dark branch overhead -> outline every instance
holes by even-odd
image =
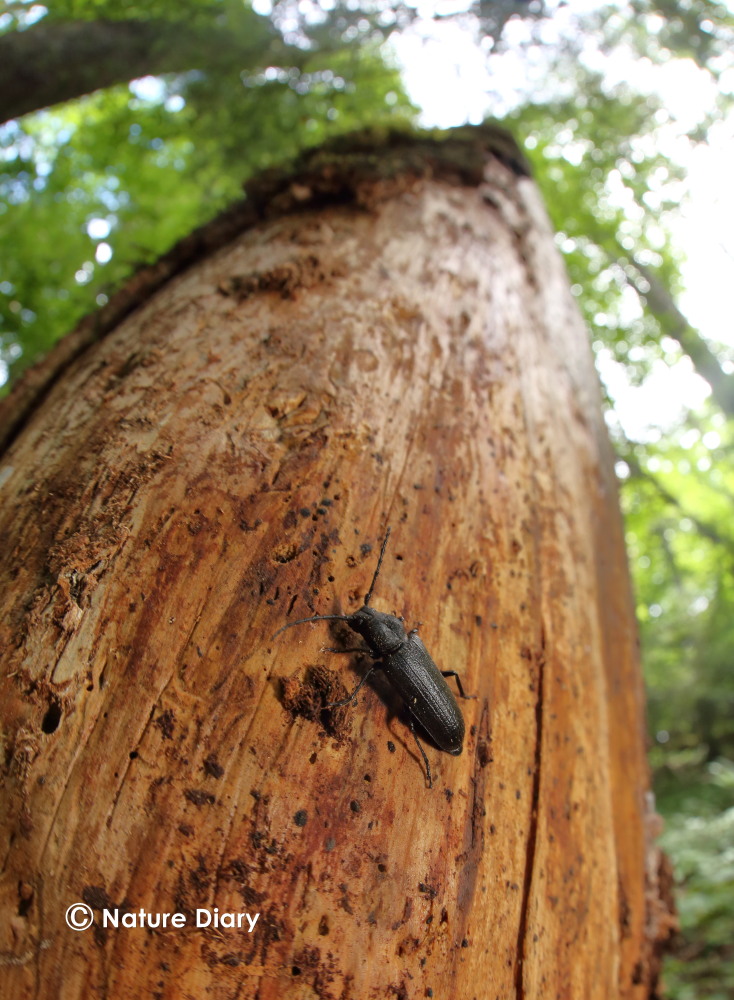
[[[24,31],[9,32],[0,36],[0,120],[4,121],[92,93],[97,90],[145,76],[202,69],[215,65],[220,71],[228,66],[234,71],[250,68],[272,55],[271,45],[278,44],[283,49],[279,36],[267,19],[252,13],[252,26],[245,39],[215,25],[209,28],[189,27],[186,23],[156,19],[121,21],[59,21],[45,19]]]

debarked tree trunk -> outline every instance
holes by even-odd
[[[247,200],[135,278],[102,314],[85,322],[17,389],[2,463],[2,849],[0,994],[13,998],[258,997],[644,998],[655,994],[658,944],[666,932],[647,797],[642,684],[613,467],[589,345],[536,190],[508,137],[486,126],[434,140],[393,136],[351,138],[303,158],[292,176],[270,175],[251,187]],[[372,660],[325,650],[360,642],[340,623],[317,622],[274,634],[283,624],[312,615],[350,614],[362,604],[387,526],[393,531],[371,605],[415,624],[440,669],[458,671],[471,700],[459,701],[467,729],[463,755],[451,757],[422,739],[433,775],[433,789],[399,701],[378,672],[345,709],[322,707],[351,691]],[[69,927],[64,914],[76,902],[89,906],[95,924],[84,932]]]

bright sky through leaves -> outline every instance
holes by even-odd
[[[724,121],[712,130],[711,145],[692,149],[682,133],[694,127],[716,99],[716,84],[690,60],[673,59],[659,67],[619,46],[611,54],[603,53],[588,34],[584,36],[583,57],[589,68],[603,72],[610,86],[624,81],[640,92],[658,94],[673,117],[671,125],[658,131],[670,158],[685,167],[689,179],[678,220],[668,220],[675,241],[688,255],[682,269],[685,288],[678,301],[681,309],[706,338],[734,346],[734,325],[731,319],[730,290],[734,281],[734,152],[734,120]],[[553,52],[564,39],[579,39],[578,17],[608,4],[584,0],[567,5],[558,5],[550,18],[538,23],[515,19],[506,24],[503,49],[487,61],[486,47],[479,47],[472,30],[455,22],[420,22],[393,41],[409,94],[422,109],[422,124],[447,128],[467,122],[478,123],[486,116],[500,116],[528,96],[547,100],[547,68]],[[680,419],[681,407],[697,407],[708,394],[708,387],[685,359],[667,366],[661,363],[642,388],[633,388],[615,361],[602,353],[598,358],[600,372],[615,403],[616,414],[629,438],[648,439],[653,427],[666,427]],[[734,80],[723,74],[722,85],[734,89]],[[650,19],[650,31],[657,25]]]

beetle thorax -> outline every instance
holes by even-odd
[[[402,622],[394,616],[375,610],[368,606],[364,606],[348,618],[350,627],[364,638],[373,654],[378,657],[395,651],[406,642],[406,635]]]

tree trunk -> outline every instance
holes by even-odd
[[[16,998],[259,997],[643,998],[655,995],[658,945],[667,929],[649,809],[641,676],[613,468],[588,341],[535,188],[505,134],[486,126],[437,141],[390,136],[353,138],[304,157],[293,176],[271,175],[251,190],[239,232],[219,222],[135,280],[96,326],[87,322],[47,363],[34,406],[3,455],[3,636],[5,641],[0,993]],[[371,604],[415,624],[440,669],[457,671],[471,700],[458,700],[467,726],[463,755],[444,754],[423,737],[433,788],[398,700],[380,673],[343,709],[322,708],[353,688],[371,660],[324,649],[361,642],[340,623],[316,622],[273,635],[285,623],[314,615],[349,614],[361,607],[387,526],[393,530]],[[95,925],[84,933],[67,928],[65,912],[76,901],[90,906]],[[149,927],[161,913],[179,914],[186,926]],[[218,232],[228,240],[193,263],[191,246],[210,248]],[[241,914],[241,928],[226,927],[228,913]],[[209,926],[196,927],[197,911],[210,913]]]

